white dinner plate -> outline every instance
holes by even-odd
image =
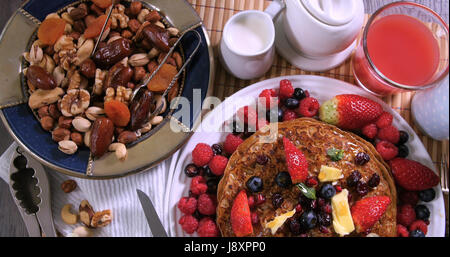
[[[280,80],[285,79],[289,79],[295,88],[300,87],[306,90],[322,104],[336,95],[349,93],[361,95],[369,98],[381,104],[386,112],[390,112],[394,117],[394,125],[400,130],[405,131],[411,136],[407,144],[410,150],[410,154],[407,158],[417,161],[428,167],[437,173],[434,165],[426,149],[414,131],[404,119],[396,112],[380,99],[371,95],[360,88],[342,81],[325,77],[306,75],[297,75],[295,76],[287,76],[275,78],[259,82],[249,86],[237,92],[228,98],[212,111],[203,119],[202,124],[207,127],[219,129],[224,122],[232,118],[234,112],[230,111],[222,111],[233,105],[238,108],[250,104],[247,102],[241,102],[236,104],[237,99],[244,97],[252,97],[255,102],[261,90],[268,89],[278,89]],[[215,143],[223,142],[228,133],[204,132],[199,131],[195,133],[184,147],[180,150],[180,154],[176,164],[176,168],[169,176],[167,184],[167,189],[164,203],[165,213],[169,215],[170,225],[169,230],[170,236],[197,236],[197,233],[190,235],[184,232],[178,222],[182,214],[176,206],[180,198],[188,195],[191,178],[188,178],[184,173],[184,167],[188,164],[192,162],[191,152],[198,143],[205,143],[211,145]],[[436,198],[432,201],[428,203],[423,203],[429,208],[431,213],[427,236],[430,237],[441,237],[445,235],[445,210],[442,192],[439,186],[435,186]]]

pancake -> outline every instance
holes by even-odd
[[[340,169],[344,177],[338,180],[343,189],[347,189],[352,196],[349,202],[350,207],[361,198],[354,188],[347,186],[347,178],[353,170],[358,170],[362,176],[362,180],[367,182],[374,173],[379,174],[380,182],[378,186],[370,190],[365,197],[378,196],[388,196],[392,200],[385,213],[376,224],[372,227],[370,232],[382,236],[396,236],[396,190],[394,182],[389,166],[385,163],[372,144],[352,133],[344,131],[334,126],[309,118],[301,118],[295,120],[278,123],[277,139],[272,143],[265,143],[259,139],[269,136],[269,131],[267,126],[258,131],[243,142],[231,156],[223,176],[218,186],[217,197],[218,201],[217,214],[217,223],[222,235],[226,237],[235,236],[231,226],[230,215],[233,201],[240,190],[246,189],[248,194],[252,194],[246,187],[246,181],[253,176],[260,176],[263,181],[263,188],[261,192],[266,198],[265,203],[257,206],[254,210],[258,215],[260,221],[258,225],[253,225],[253,232],[250,236],[296,236],[290,231],[287,221],[273,235],[270,229],[265,228],[265,224],[280,215],[293,210],[299,201],[300,190],[295,186],[286,189],[278,186],[275,181],[275,177],[279,172],[288,171],[284,151],[282,138],[285,136],[301,150],[307,158],[309,166],[308,171],[310,176],[318,176],[322,164]],[[321,233],[317,227],[307,232],[308,236],[324,237],[339,236],[330,224],[328,228],[331,233]],[[343,159],[333,162],[327,154],[329,148],[340,149],[344,151]],[[362,166],[356,164],[354,158],[358,152],[368,153],[371,160]],[[274,193],[279,193],[285,198],[280,208],[275,209],[272,204],[272,197]],[[269,160],[265,165],[258,164],[256,160],[258,155],[266,155]],[[354,231],[348,236],[365,236]]]

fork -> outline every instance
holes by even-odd
[[[441,188],[444,195],[444,200],[446,201],[447,207],[448,208],[450,208],[449,203],[449,195],[448,178],[449,174],[448,157],[449,159],[448,153],[442,153],[441,162],[440,172],[441,184]],[[449,222],[449,214],[447,210],[446,213],[446,222]]]

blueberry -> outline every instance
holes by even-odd
[[[284,199],[281,194],[277,193],[275,193],[274,195],[273,193],[272,199],[272,203],[273,205],[276,209],[281,207],[282,203],[283,203]]]
[[[320,194],[323,198],[327,199],[331,199],[336,193],[335,187],[330,184],[324,184],[320,190]]]
[[[372,188],[374,188],[378,186],[380,182],[380,178],[378,174],[374,173],[371,177],[368,182],[368,186]]]
[[[206,166],[204,169],[204,175],[208,177],[216,177],[216,176],[211,170],[209,167],[210,166]]]
[[[261,178],[257,176],[252,176],[247,180],[246,185],[249,190],[253,192],[261,192],[263,188],[263,182]]]
[[[213,152],[215,155],[219,155],[222,154],[223,151],[223,147],[219,144],[214,144],[210,147],[212,148]]]
[[[266,114],[266,120],[270,122],[281,122],[283,117],[284,112],[283,111],[281,108],[274,108],[272,109],[267,111]]]
[[[428,208],[424,205],[417,205],[415,208],[416,218],[422,220],[426,221],[429,220],[430,214],[430,212]]]
[[[20,155],[16,157],[13,162],[14,165],[18,170],[25,169],[27,164],[27,158],[22,155]]]
[[[400,145],[405,144],[409,139],[409,134],[407,132],[403,131],[399,131],[399,134],[400,138],[398,143],[396,144]]]
[[[418,230],[414,230],[410,232],[409,236],[412,237],[425,237],[425,235],[421,230],[417,229]]]
[[[199,170],[197,166],[195,164],[191,163],[192,164],[189,164],[185,167],[184,172],[188,177],[193,177],[199,175]]]
[[[300,217],[299,221],[302,228],[306,230],[313,229],[317,224],[317,217],[314,211],[310,210],[311,211],[305,211]]]
[[[297,219],[293,218],[290,218],[288,222],[289,222],[289,228],[292,234],[293,233],[295,235],[299,235],[301,232],[301,228],[300,224]]]
[[[277,174],[275,178],[275,181],[277,185],[283,188],[287,188],[291,186],[292,185],[292,181],[289,173],[287,172],[281,172]]]
[[[398,148],[398,153],[397,157],[402,158],[406,158],[409,154],[409,148],[405,145],[399,145]]]
[[[347,179],[347,185],[350,187],[356,186],[358,182],[361,178],[362,177],[360,172],[356,170],[354,171],[353,171]]]
[[[301,100],[306,97],[306,94],[302,88],[295,88],[294,92],[293,97],[298,100]]]
[[[285,100],[285,104],[286,108],[291,109],[293,109],[298,108],[299,104],[299,100],[298,100],[294,98],[288,98]]]
[[[435,197],[435,192],[433,188],[431,188],[419,192],[418,194],[421,201],[428,202],[432,201]]]

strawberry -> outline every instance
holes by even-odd
[[[348,94],[341,95],[338,95],[321,105],[319,114],[322,121],[332,124],[344,129],[352,130],[356,130],[360,129],[366,125],[374,122],[383,113],[383,109],[381,105],[367,98],[358,95]]]
[[[439,181],[439,178],[432,170],[418,162],[411,160],[400,158],[395,158],[389,162],[395,180],[398,185],[405,189],[409,191],[420,191],[428,189],[438,185]]]
[[[290,140],[285,137],[283,139],[286,161],[288,167],[288,171],[291,177],[292,183],[296,184],[298,183],[305,182],[308,176],[308,163],[303,153],[298,149],[296,147]]]
[[[364,198],[356,202],[351,208],[351,212],[354,224],[355,224],[356,230],[359,233],[365,232],[369,229],[382,217],[391,201],[388,196],[375,196],[371,197]]]
[[[237,237],[241,237],[246,236],[253,233],[253,230],[250,210],[247,196],[245,190],[241,190],[238,194],[234,200],[231,211],[231,223],[232,229],[234,233]]]

